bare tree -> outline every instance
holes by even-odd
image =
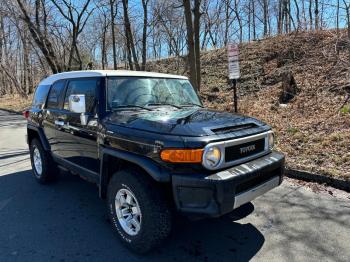
[[[296,11],[297,27],[297,31],[299,31],[301,27],[300,11],[299,4],[297,0],[294,0],[295,7]]]
[[[194,32],[195,52],[196,72],[196,76],[197,82],[196,84],[197,90],[200,90],[201,80],[201,75],[200,56],[200,20],[201,14],[200,10],[201,0],[194,0]]]
[[[147,49],[147,37],[148,19],[148,6],[149,0],[142,0],[143,14],[143,24],[142,43],[142,63],[141,70],[145,71],[146,67]]]
[[[265,38],[268,34],[268,28],[269,14],[268,10],[269,5],[268,0],[263,0],[263,18],[264,32],[264,36]]]
[[[130,69],[133,70],[133,65],[135,65],[135,69],[140,72],[140,67],[138,62],[138,58],[136,53],[136,49],[132,32],[131,27],[128,11],[128,0],[122,0],[123,6],[125,35],[126,38],[127,50],[128,57]]]
[[[312,31],[313,27],[313,11],[312,13],[313,0],[309,0],[309,18],[310,28]]]
[[[194,13],[192,17],[192,13],[191,4],[190,0],[183,0],[184,14],[186,22],[187,34],[188,58],[188,62],[190,70],[190,80],[193,86],[198,90],[200,90],[200,49],[199,51],[200,45],[199,37],[200,23],[200,0],[194,0]]]
[[[47,23],[47,13],[45,9],[45,0],[35,0],[35,21],[32,20],[27,7],[23,4],[21,0],[16,0],[20,9],[22,13],[22,18],[27,25],[33,39],[43,54],[45,58],[53,73],[61,72],[63,68],[54,50],[53,45],[51,41],[48,36],[47,31],[48,24]]]
[[[83,64],[79,50],[78,45],[78,37],[82,32],[88,20],[94,9],[91,9],[89,12],[87,9],[91,1],[92,0],[86,0],[81,9],[66,0],[61,0],[61,3],[57,0],[50,0],[56,7],[61,15],[67,20],[68,20],[71,26],[71,45],[70,49],[68,65],[67,70],[71,70],[74,57],[74,53],[76,55],[76,59],[78,64],[78,68],[81,70],[83,68]],[[66,10],[65,11],[61,5],[65,6]]]
[[[346,13],[347,28],[348,40],[348,46],[349,58],[349,62],[350,60],[350,3],[345,0],[343,0],[344,5]]]
[[[319,1],[317,0],[315,0],[315,8],[314,12],[315,16],[315,29],[318,30],[320,29],[319,12]]]
[[[116,0],[109,0],[110,8],[111,29],[112,37],[112,42],[113,60],[113,67],[116,71],[117,67],[117,61],[116,44],[115,27],[115,21],[116,13],[117,13],[114,9],[114,7],[115,5],[117,10],[117,5]]]
[[[98,23],[100,26],[101,30],[100,37],[99,37],[101,41],[101,63],[102,69],[104,69],[108,66],[107,51],[107,43],[108,27],[112,25],[113,21],[108,19],[108,13],[111,13],[107,10],[105,10],[104,6],[99,6],[101,7],[98,7],[99,12]],[[113,53],[113,59],[115,68],[116,70],[116,50],[112,49]],[[115,43],[115,40],[112,33],[112,43]]]
[[[233,9],[235,14],[235,18],[237,19],[239,27],[239,38],[241,44],[243,41],[243,25],[241,16],[239,12],[239,0],[234,0],[234,9]]]

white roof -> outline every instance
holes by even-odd
[[[39,85],[50,85],[56,81],[62,79],[75,78],[92,77],[115,76],[122,76],[143,77],[150,77],[163,78],[184,79],[188,79],[187,77],[183,76],[176,75],[166,74],[151,72],[141,71],[119,70],[84,70],[82,71],[73,71],[60,73],[52,75],[42,80]]]

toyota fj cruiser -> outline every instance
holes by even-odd
[[[273,151],[274,137],[271,127],[251,117],[205,109],[196,92],[186,77],[173,75],[145,72],[123,71],[81,71],[56,74],[44,79],[36,89],[31,108],[24,113],[27,119],[27,139],[29,146],[33,175],[39,183],[45,183],[54,179],[59,169],[68,170],[98,185],[100,197],[106,199],[108,206],[108,212],[114,229],[124,244],[135,252],[144,253],[159,244],[170,234],[172,223],[172,216],[174,211],[202,217],[216,217],[228,213],[281,184],[284,167],[284,156],[280,153]]]

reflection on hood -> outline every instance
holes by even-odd
[[[128,127],[151,132],[175,135],[192,136],[202,136],[215,134],[213,130],[228,127],[250,124],[257,127],[266,125],[256,119],[239,115],[200,108],[191,108],[175,109],[168,107],[157,110],[148,111],[138,110],[124,110],[111,113],[106,120],[107,121],[112,124]]]

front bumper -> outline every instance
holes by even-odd
[[[201,216],[217,217],[230,212],[234,209],[250,201],[276,187],[282,183],[284,168],[284,155],[277,152],[272,153],[246,163],[238,165],[211,175],[190,174],[172,175],[172,183],[173,193],[177,209],[181,212],[195,214]]]

